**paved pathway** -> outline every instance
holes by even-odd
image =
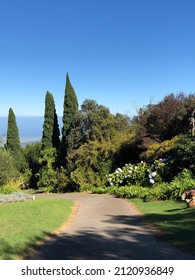
[[[157,241],[150,227],[145,224],[142,216],[138,214],[134,207],[124,199],[115,198],[109,195],[81,194],[65,194],[57,195],[51,196],[76,200],[78,204],[77,212],[74,218],[64,229],[62,233],[54,235],[45,245],[41,246],[37,252],[33,254],[30,259],[45,260],[53,259],[58,260],[63,259],[70,260],[117,259],[122,260],[126,259],[137,260],[182,259],[195,259],[195,257],[184,253],[174,247],[163,242]]]

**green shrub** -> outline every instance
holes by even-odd
[[[169,187],[170,188],[168,183],[160,183],[155,186],[149,189],[148,190],[145,195],[144,200],[147,201],[151,201],[167,199],[169,195],[168,196],[169,191]]]
[[[153,187],[149,189],[145,196],[145,201],[157,200],[180,199],[181,196],[183,192],[190,189],[195,188],[195,179],[192,174],[193,173],[189,170],[185,169],[183,171],[176,176],[174,178],[170,183],[160,183]]]
[[[91,189],[93,193],[104,194],[108,193],[109,194],[115,195],[116,197],[127,198],[133,198],[137,197],[141,198],[144,197],[147,191],[147,189],[146,187],[136,186],[123,186],[125,187],[112,186],[108,187],[104,186],[102,187],[95,187],[91,188]]]
[[[84,185],[79,188],[79,192],[92,191],[94,191],[99,188],[97,187],[95,187],[91,185]]]
[[[144,197],[146,192],[147,192],[147,188],[140,186],[126,186],[124,187],[120,187],[113,192],[116,197],[129,198],[136,198],[136,197],[140,198]]]
[[[170,159],[168,163],[169,172],[170,173],[166,175],[169,175],[170,181],[179,173],[184,169],[190,169],[195,176],[195,138],[188,134],[184,135],[180,135],[177,142],[176,142],[174,147],[171,151],[169,157],[170,155]]]
[[[69,189],[70,179],[68,178],[66,170],[61,166],[61,167],[56,169],[56,177],[57,181],[55,186],[53,187],[53,191],[56,192],[64,193],[65,192],[69,191]]]
[[[23,156],[26,162],[26,166],[22,174],[24,178],[24,187],[27,188],[32,188],[36,189],[37,187],[38,178],[36,175],[39,171],[41,167],[41,165],[39,161],[41,154],[40,156],[42,145],[42,143],[38,142],[36,143],[34,143],[27,145],[24,147],[22,149]]]
[[[12,157],[8,151],[2,148],[0,148],[0,187],[8,182],[9,180],[17,178],[19,176],[19,172],[17,170],[15,166],[14,161]]]
[[[109,191],[107,187],[103,186],[104,187],[94,187],[91,189],[93,193],[98,194],[105,194],[109,192],[107,191]]]
[[[10,194],[14,192],[18,192],[20,189],[18,185],[14,184],[10,184],[12,183],[4,185],[3,185],[0,191],[0,193],[5,194]]]
[[[193,176],[191,171],[187,169],[184,169],[183,171],[176,176],[174,178],[170,184],[171,192],[171,198],[177,199],[178,198],[182,195],[183,192],[190,189],[195,188],[195,177]]]
[[[147,150],[144,154],[144,158],[151,162],[157,159],[166,157],[169,152],[174,148],[176,144],[179,140],[179,135],[175,136],[171,139],[170,140],[166,140],[160,143],[154,143],[149,146]]]
[[[102,181],[98,172],[94,172],[91,167],[86,168],[88,169],[81,168],[83,167],[78,167],[77,169],[72,172],[71,173],[71,179],[79,188],[83,187],[87,185],[101,186],[102,185]]]

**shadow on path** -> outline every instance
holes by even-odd
[[[63,233],[50,235],[50,239],[33,254],[29,259],[46,260],[91,260],[95,259],[104,260],[108,259],[111,260],[153,260],[170,259],[174,260],[181,259],[195,259],[195,257],[185,253],[169,244],[165,242],[160,241],[154,233],[154,231],[145,221],[145,217],[139,214],[130,203],[123,199],[117,199],[109,195],[72,194],[66,194],[62,195],[53,195],[49,197],[56,197],[76,200],[80,204],[76,216]],[[153,214],[153,219],[159,219],[158,214]],[[33,247],[32,242],[28,247]],[[171,217],[175,213],[169,213]]]
[[[48,259],[46,260],[53,259],[58,260],[62,259],[71,260],[79,260],[83,259],[87,260],[98,259],[102,260],[109,259],[162,259],[157,250],[153,255],[154,250],[155,249],[151,250],[151,245],[150,240],[147,242],[147,234],[135,232],[136,233],[131,232],[131,236],[130,240],[127,233],[129,229],[124,227],[117,231],[114,229],[109,229],[102,235],[89,228],[87,231],[78,231],[75,235],[71,236],[67,234],[57,236],[55,235],[49,235],[53,239],[49,241],[38,251],[38,255],[31,258],[34,259]]]
[[[45,245],[41,247],[39,251],[31,257],[31,259],[58,260],[92,260],[96,259],[103,260],[128,260],[142,260],[179,259],[195,259],[195,257],[185,254],[173,247],[163,243],[158,243],[148,230],[144,231],[144,221],[142,217],[134,216],[129,217],[121,215],[119,216],[108,216],[105,221],[105,222],[109,224],[106,230],[100,228],[101,233],[96,229],[88,227],[86,231],[78,231],[72,235],[68,234],[50,235],[51,239]],[[163,246],[163,250],[162,250],[161,245]]]

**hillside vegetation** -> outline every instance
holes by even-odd
[[[118,113],[113,115],[108,108],[99,104],[94,100],[86,99],[81,106],[79,111],[77,97],[67,73],[63,109],[63,127],[60,133],[53,94],[49,92],[46,93],[45,104],[45,111],[42,138],[41,142],[28,145],[21,147],[19,140],[19,131],[17,127],[17,121],[13,111],[10,107],[8,122],[8,131],[6,145],[0,149],[0,190],[13,191],[23,189],[33,189],[40,192],[62,192],[88,190],[92,189],[96,192],[109,192],[122,197],[142,197],[145,201],[154,200],[178,199],[184,191],[193,188],[195,184],[195,145],[194,136],[195,94],[187,95],[183,93],[166,95],[163,100],[156,104],[151,104],[139,109],[137,115],[132,118]]]

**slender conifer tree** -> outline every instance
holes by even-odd
[[[63,115],[62,122],[63,120],[62,137],[62,144],[61,151],[63,155],[62,156],[63,158],[66,154],[66,137],[68,136],[70,129],[71,124],[74,119],[76,114],[78,111],[78,102],[76,94],[70,80],[68,73],[67,72],[66,79],[65,93],[64,100]]]
[[[58,118],[56,113],[55,104],[53,96],[50,92],[47,91],[45,98],[45,107],[44,122],[43,126],[42,143],[42,147],[43,149],[47,148],[51,148],[53,147],[58,148],[60,143],[59,137],[60,133],[58,123]]]
[[[8,120],[7,135],[6,144],[5,146],[12,156],[14,160],[16,166],[20,171],[21,165],[21,147],[20,143],[19,132],[17,124],[16,119],[14,112],[12,108],[9,109]]]

